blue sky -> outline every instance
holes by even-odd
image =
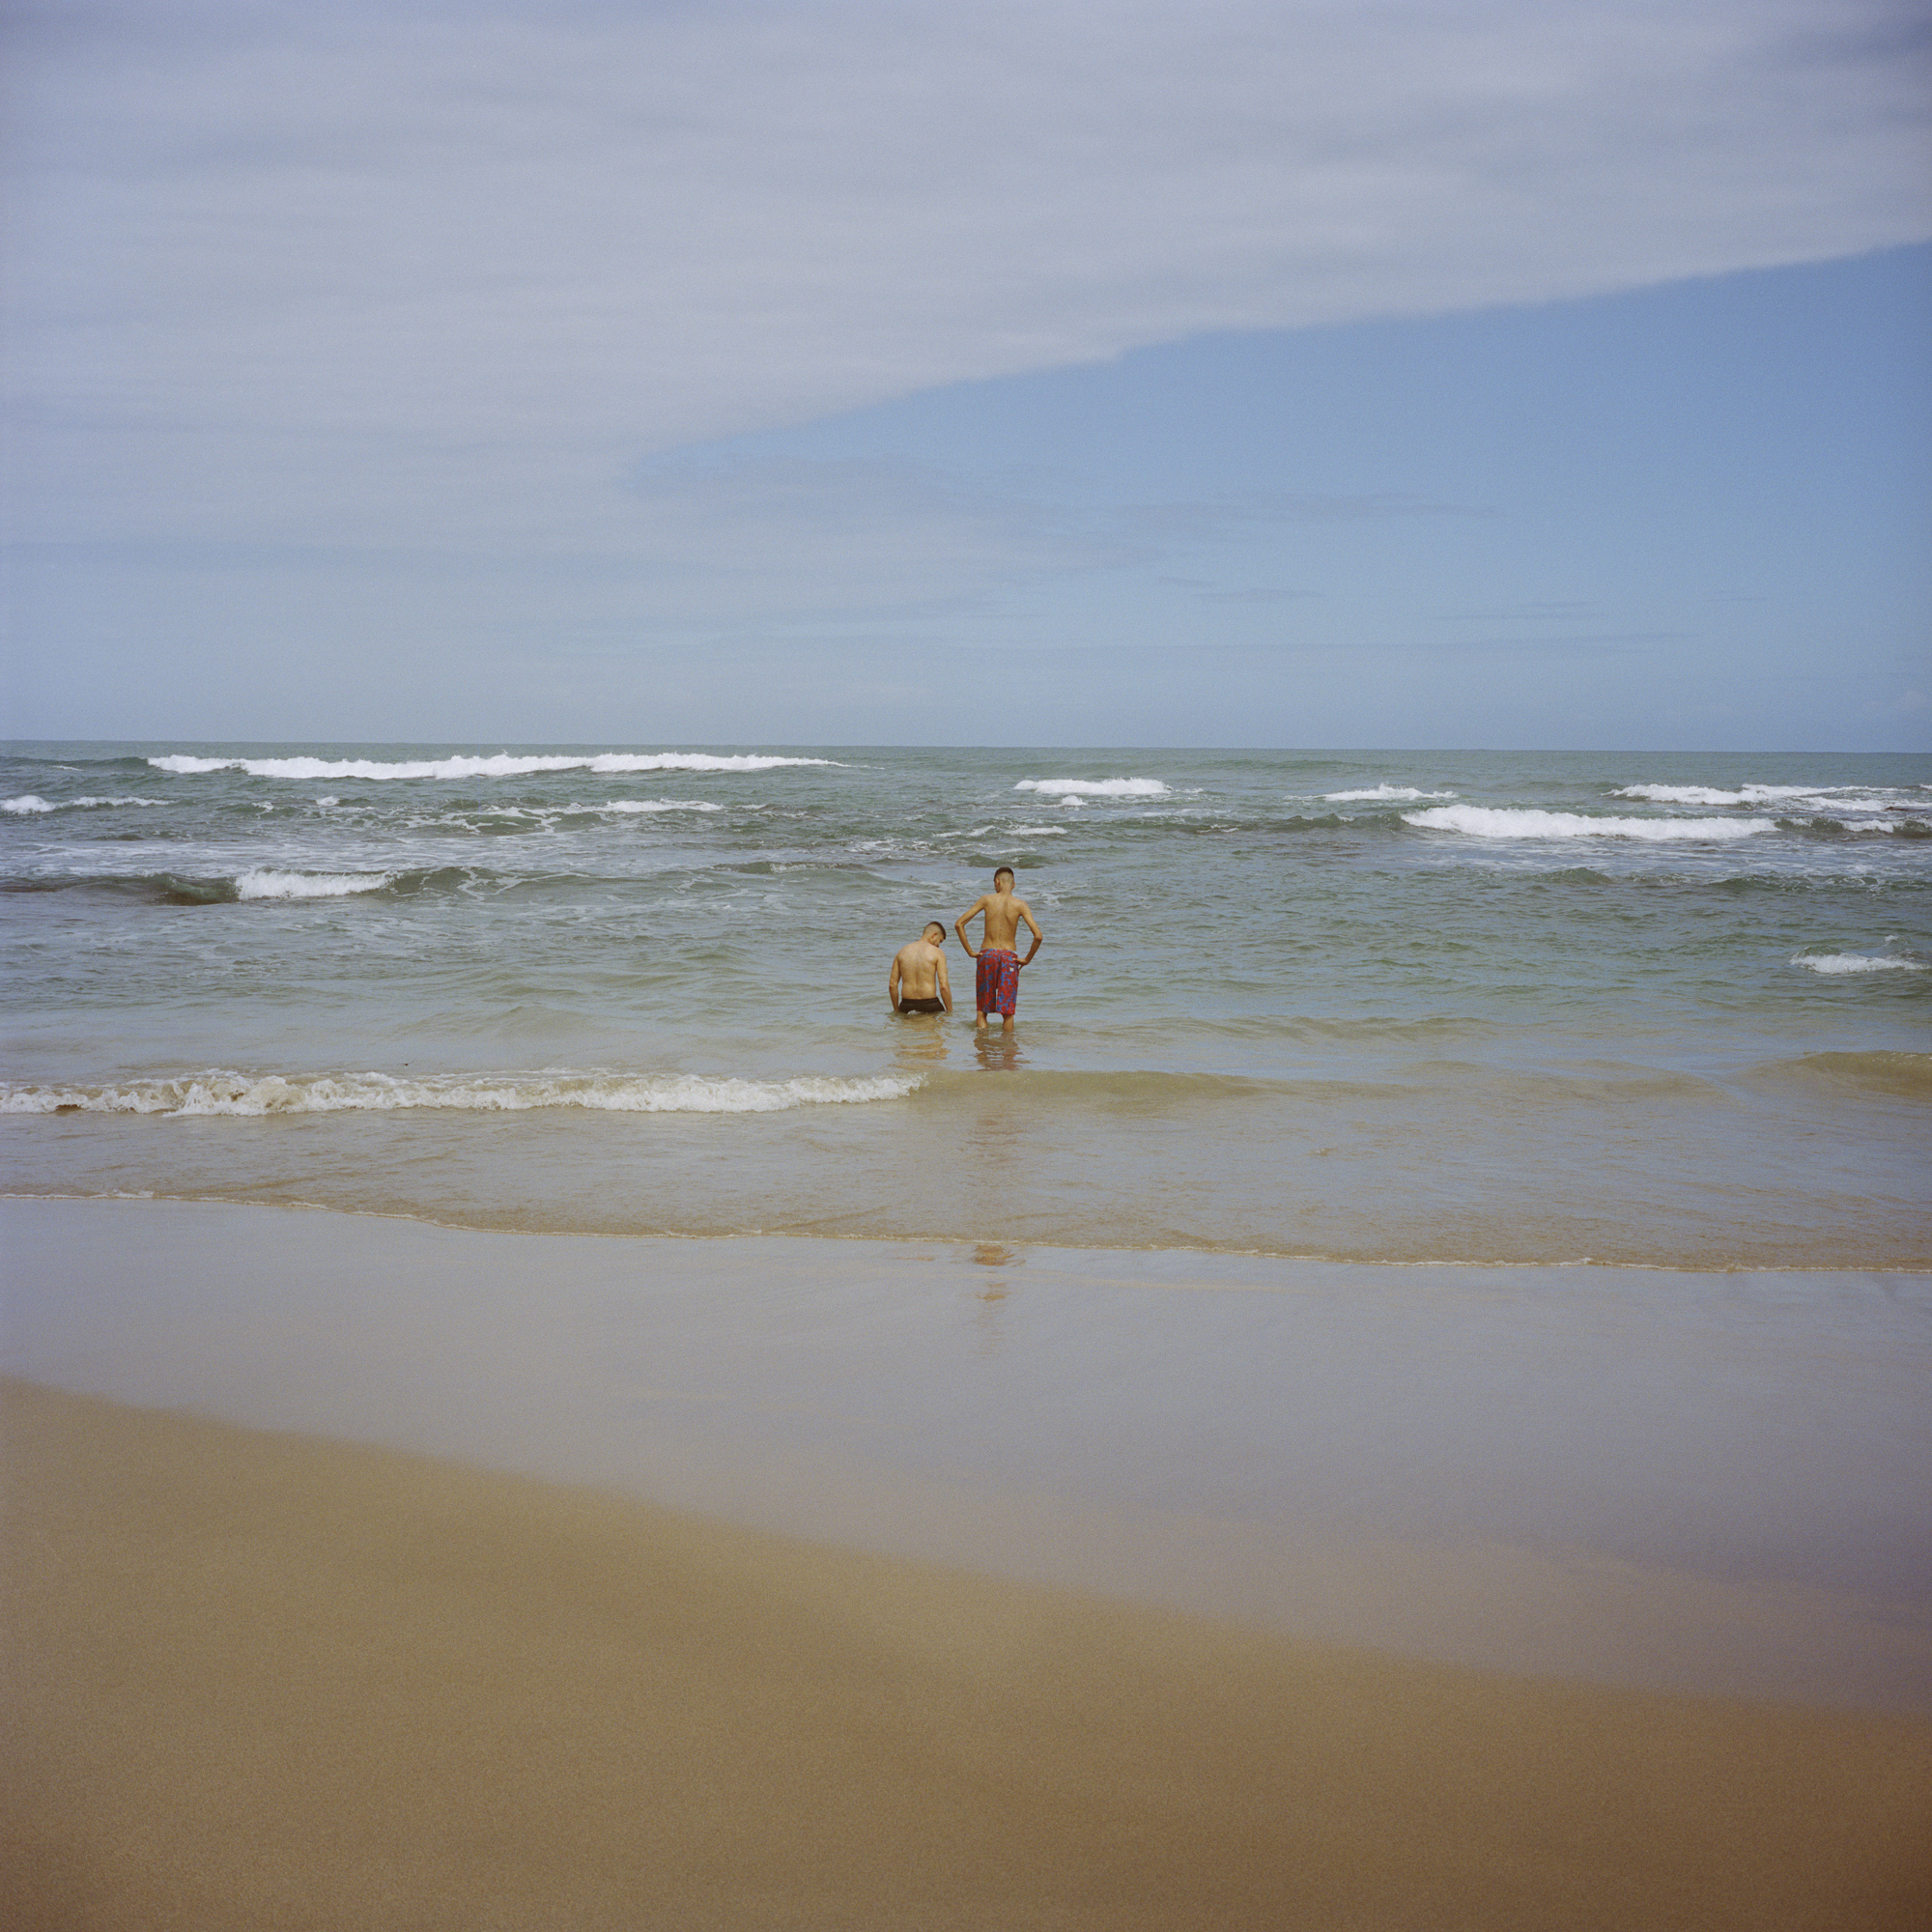
[[[646,467],[641,489],[713,489],[723,508],[807,494],[860,534],[848,608],[798,622],[798,637],[836,646],[866,637],[879,656],[854,657],[855,681],[890,677],[896,653],[971,654],[974,672],[1024,701],[1059,705],[1073,688],[1097,742],[1226,741],[1231,708],[1267,743],[1715,745],[1777,749],[1924,743],[1932,575],[1932,251],[1918,247],[1820,267],[1747,273],[1612,298],[1458,317],[1215,337],[1136,353],[1098,368],[952,387],[782,434],[738,439]],[[946,506],[1008,547],[977,596],[857,609],[885,565],[862,554],[867,533],[910,544],[923,519],[905,505]]]
[[[1891,4],[1450,4],[913,7],[285,6],[80,1],[24,14],[11,89],[5,731],[14,735],[662,742],[1154,743],[1883,750],[1931,745],[1932,166],[1921,17]]]

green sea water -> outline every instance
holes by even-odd
[[[11,745],[0,777],[0,918],[9,1009],[0,1148],[10,1191],[316,1203],[477,1226],[592,1232],[825,1234],[1433,1262],[1620,1261],[1670,1267],[1896,1268],[1932,1265],[1926,1152],[1932,1095],[1932,759],[1918,756],[425,746]],[[887,1010],[889,958],[929,917],[951,922],[1010,863],[1045,931],[1010,1041],[974,1037],[970,963],[950,944],[960,1014],[911,1021]]]

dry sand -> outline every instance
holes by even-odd
[[[1921,1720],[1531,1680],[1295,1642],[1279,1635],[725,1527],[618,1497],[396,1454],[126,1408],[13,1382],[5,1391],[11,1699],[7,1888],[20,1928],[433,1927],[1921,1927],[1932,1920],[1932,1726]]]

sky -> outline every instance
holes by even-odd
[[[1932,36],[1923,8],[1886,0],[1193,0],[1193,4],[684,4],[14,0],[3,73],[5,735],[445,743],[1236,745],[1886,751],[1932,749]]]

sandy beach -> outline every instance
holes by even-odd
[[[995,7],[62,0],[9,16],[0,486],[0,1932],[1932,1932],[1932,234],[1923,13],[1891,0]]]
[[[1297,1270],[1261,1262],[800,1242],[650,1242],[481,1233],[358,1217],[177,1203],[7,1202],[6,1559],[14,1637],[8,1855],[16,1922],[37,1928],[349,1926],[1908,1926],[1932,1907],[1932,1641],[1917,1574],[1924,1505],[1910,1281],[1805,1283],[1796,1335],[1783,1335],[1761,1284],[1664,1281],[1573,1283],[1563,1313],[1545,1282]]]
[[[15,1923],[36,1928],[378,1926],[1881,1926],[1923,1923],[1932,1728],[1922,1721],[1534,1681],[1389,1658],[725,1527],[608,1495],[376,1450],[155,1414],[10,1383],[6,1405],[16,1715],[9,1748]]]

